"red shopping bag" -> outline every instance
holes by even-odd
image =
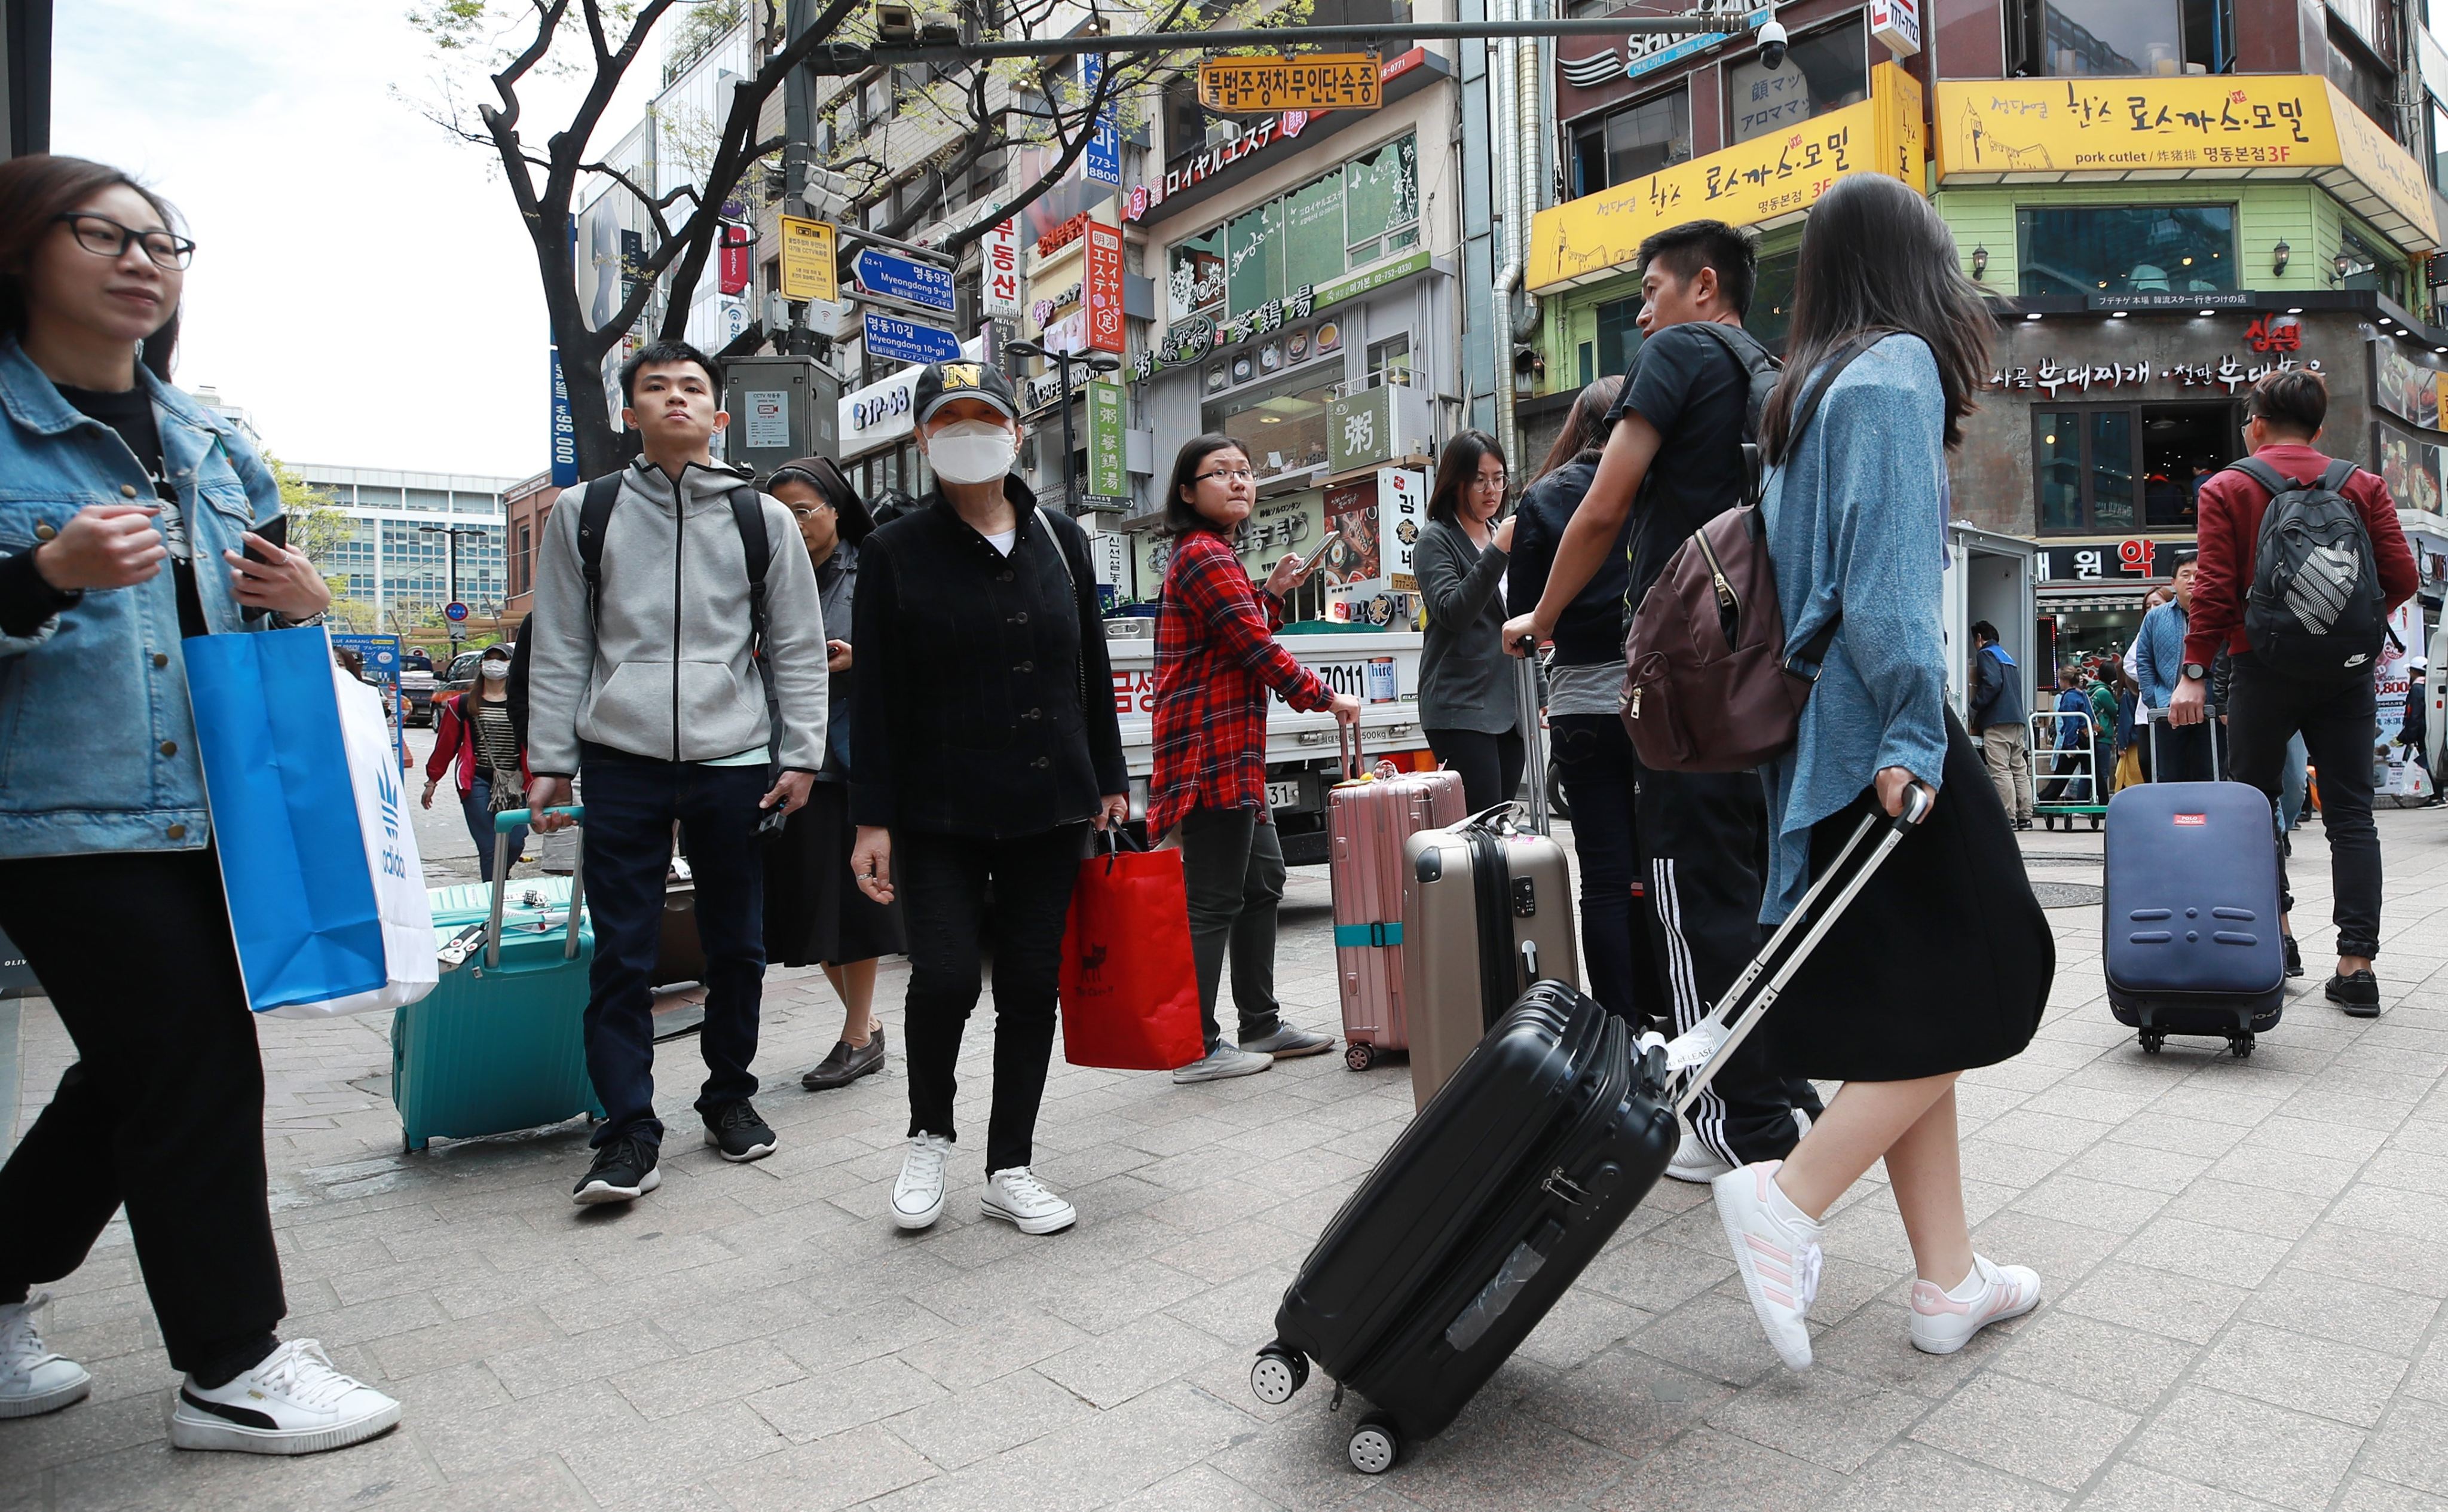
[[[1113,832],[1106,832],[1106,852],[1081,862],[1068,912],[1060,982],[1060,999],[1065,1061],[1072,1064],[1131,1070],[1171,1070],[1199,1060],[1205,1051],[1195,964],[1189,936],[1184,875],[1179,852],[1119,850]]]

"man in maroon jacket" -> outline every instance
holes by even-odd
[[[2377,1017],[2381,995],[2371,966],[2378,947],[2381,895],[2381,855],[2372,814],[2372,769],[2377,732],[2374,682],[2367,667],[2341,682],[2313,682],[2271,670],[2250,650],[2242,617],[2255,573],[2259,531],[2271,495],[2243,473],[2229,469],[2206,481],[2199,492],[2199,559],[2182,679],[2171,704],[2171,723],[2187,726],[2206,718],[2206,678],[2222,648],[2232,654],[2232,677],[2227,712],[2230,775],[2279,799],[2286,744],[2300,731],[2319,775],[2324,823],[2331,850],[2339,959],[2325,995],[2352,1017]],[[2317,482],[2332,460],[2314,448],[2325,419],[2328,389],[2319,373],[2297,370],[2270,373],[2256,385],[2247,402],[2245,437],[2253,456],[2291,480]],[[2391,610],[2416,591],[2419,573],[2382,479],[2358,469],[2341,491],[2358,507],[2369,535],[2382,592]],[[2301,972],[2291,928],[2285,920],[2289,974]],[[2281,859],[2282,908],[2292,907]]]

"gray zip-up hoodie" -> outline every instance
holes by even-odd
[[[585,486],[564,489],[550,514],[536,563],[533,612],[524,635],[533,637],[528,759],[535,775],[575,775],[583,740],[650,758],[684,762],[717,759],[768,745],[769,724],[762,681],[754,662],[747,564],[727,494],[744,481],[735,473],[692,464],[682,470],[677,506],[672,479],[641,459],[627,469],[603,535],[600,622],[591,615],[577,535]],[[782,722],[781,763],[785,769],[815,773],[823,766],[828,707],[824,618],[813,571],[787,506],[761,495],[772,550],[766,591],[771,659]]]

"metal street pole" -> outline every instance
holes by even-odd
[[[1051,351],[1039,342],[1015,341],[1004,349],[1020,355],[1037,357],[1057,363],[1059,403],[1061,411],[1065,495],[1064,502],[1065,512],[1076,516],[1081,510],[1077,475],[1075,431],[1072,412],[1073,392],[1070,374],[1074,359],[1071,354]],[[1089,354],[1076,359],[1095,373],[1119,372],[1121,365],[1116,358]]]
[[[1287,55],[1334,43],[1367,49],[1390,39],[1425,40],[1656,34],[1741,34],[1751,29],[1747,16],[1730,10],[1666,15],[1559,18],[1508,21],[1423,22],[1126,34],[1085,34],[1072,37],[958,42],[908,42],[873,45],[832,44],[813,48],[803,67],[813,74],[850,74],[879,65],[966,62],[1001,58],[1049,58],[1093,53],[1172,54],[1248,48],[1279,51]]]
[[[446,539],[446,569],[449,603],[458,603],[455,547],[456,539],[463,534],[481,539],[485,533],[481,527],[451,526],[418,526],[421,533],[444,535]],[[449,626],[449,638],[454,644],[464,638],[462,623],[450,622]]]

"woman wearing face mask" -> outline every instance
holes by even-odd
[[[800,1079],[811,1091],[842,1087],[883,1067],[886,1058],[885,1031],[871,1010],[878,957],[907,950],[899,908],[870,897],[853,884],[850,864],[854,835],[848,816],[853,689],[853,620],[860,545],[873,530],[864,505],[835,464],[820,455],[787,462],[768,478],[767,491],[791,508],[815,570],[825,622],[830,677],[826,753],[808,804],[790,817],[783,834],[765,852],[765,935],[769,966],[819,965],[847,1008],[842,1034],[827,1057]]]
[[[1423,731],[1439,761],[1463,775],[1466,807],[1475,813],[1514,797],[1525,759],[1515,669],[1500,645],[1504,608],[1501,588],[1512,548],[1515,520],[1495,521],[1506,499],[1506,457],[1491,435],[1474,429],[1458,434],[1442,454],[1427,507],[1429,521],[1415,548],[1415,567],[1426,615],[1420,675],[1420,709]]]
[[[20,944],[78,1055],[0,1177],[0,1421],[55,1411],[88,1394],[87,1371],[43,1348],[36,1286],[72,1273],[123,1204],[171,1367],[184,1374],[167,1421],[173,1447],[289,1454],[340,1447],[378,1434],[399,1420],[398,1403],[335,1370],[316,1341],[276,1339],[286,1304],[266,1195],[261,1056],[235,951],[183,676],[181,635],[237,633],[319,615],[330,593],[302,553],[271,545],[250,527],[280,511],[278,487],[246,438],[167,382],[184,270],[195,250],[162,201],[114,168],[71,158],[29,154],[0,164],[0,928]],[[0,1422],[0,1462],[16,1429]]]
[[[996,1020],[993,1099],[987,1130],[982,1211],[1031,1234],[1051,1234],[1077,1221],[1074,1207],[1031,1175],[1032,1139],[1056,1028],[1056,996],[1065,915],[1088,832],[1128,818],[1127,781],[1086,537],[1072,521],[1042,509],[1009,469],[1018,450],[1017,404],[1008,378],[989,364],[960,362],[929,365],[914,384],[915,433],[937,481],[928,502],[869,537],[862,549],[851,638],[860,670],[851,734],[852,875],[870,898],[905,904],[912,975],[904,1008],[911,1141],[891,1201],[894,1222],[911,1231],[933,1225],[945,1206],[945,1166],[953,1143],[954,1068],[964,1024],[978,998],[989,885]]]
[[[1265,794],[1266,718],[1270,695],[1278,693],[1297,711],[1329,710],[1347,725],[1357,719],[1358,699],[1330,690],[1272,639],[1283,619],[1283,598],[1307,576],[1296,551],[1277,562],[1260,593],[1234,553],[1230,537],[1248,519],[1255,496],[1251,461],[1239,442],[1220,433],[1192,440],[1179,453],[1168,496],[1167,522],[1174,538],[1157,626],[1148,831],[1176,837],[1182,855],[1206,1044],[1205,1057],[1173,1072],[1176,1082],[1190,1083],[1252,1075],[1271,1068],[1274,1061],[1317,1054],[1332,1047],[1335,1040],[1285,1024],[1272,987],[1276,917],[1287,871]],[[1215,999],[1229,948],[1239,1021],[1238,1046],[1223,1043]]]
[[[420,802],[429,811],[444,773],[452,772],[469,831],[476,848],[482,881],[491,883],[496,845],[492,814],[524,806],[527,775],[525,756],[508,698],[508,679],[512,659],[510,647],[497,644],[481,653],[474,689],[436,699],[436,739],[427,764],[428,779]],[[510,832],[507,852],[514,864],[521,854],[527,832],[523,828]]]

